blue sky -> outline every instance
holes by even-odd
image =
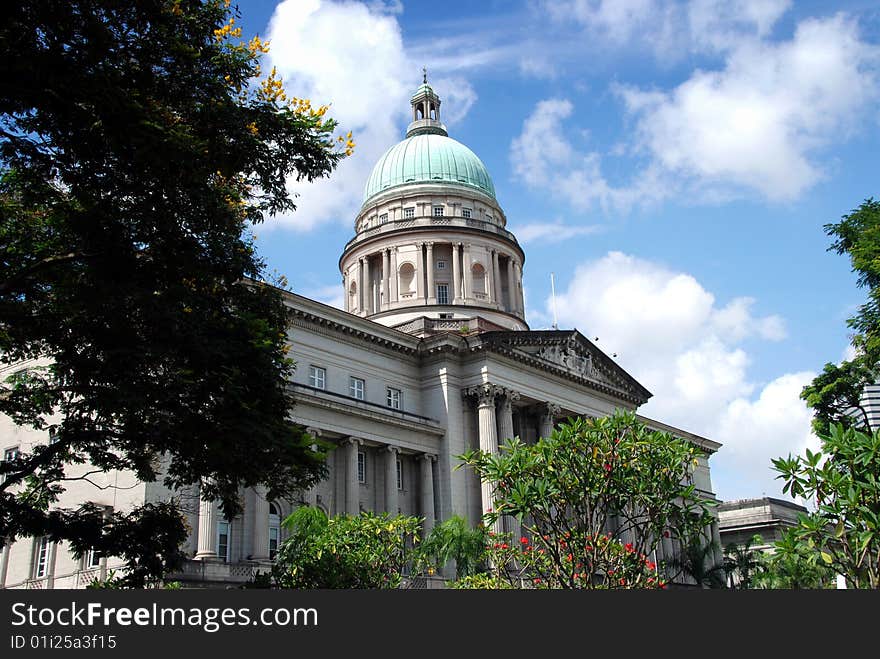
[[[431,84],[443,98],[442,116],[452,137],[469,146],[487,164],[509,223],[527,252],[524,272],[529,322],[535,330],[551,326],[550,273],[555,272],[559,325],[579,328],[655,394],[642,413],[725,443],[712,462],[715,490],[724,499],[782,495],[769,459],[815,445],[798,392],[826,362],[841,360],[849,343],[845,321],[863,299],[845,258],[829,253],[823,227],[878,193],[877,160],[880,144],[880,6],[875,2],[790,2],[786,0],[581,0],[553,2],[288,2],[241,2],[243,31],[271,39],[270,59],[292,94],[331,104],[330,114],[355,133],[356,151],[329,179],[313,185],[290,184],[299,195],[297,212],[257,227],[259,249],[271,267],[286,275],[296,291],[333,304],[342,300],[337,258],[350,236],[366,178],[379,155],[403,137],[409,114],[408,100],[426,65]]]

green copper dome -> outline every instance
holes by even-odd
[[[466,146],[444,135],[423,133],[414,135],[391,147],[379,160],[374,167],[365,187],[364,203],[377,194],[397,186],[414,183],[448,182],[475,188],[495,198],[495,189],[488,171],[480,159]]]

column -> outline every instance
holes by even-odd
[[[217,528],[218,514],[216,502],[206,500],[201,497],[199,513],[198,546],[195,560],[217,560]]]
[[[509,256],[507,263],[508,291],[508,311],[515,314],[516,312],[516,298],[515,277],[513,265],[513,258]]]
[[[260,485],[253,488],[254,494],[253,521],[253,536],[252,559],[256,561],[268,561],[269,557],[268,553],[269,535],[268,523],[269,511],[269,503],[266,498],[267,490],[265,486]]]
[[[317,505],[317,485],[316,485],[309,488],[303,492],[303,504],[313,507]],[[306,427],[305,432],[312,437],[317,438],[322,436],[322,432],[319,428],[313,427]],[[316,444],[312,444],[313,450],[317,448]]]
[[[552,403],[545,403],[540,410],[540,438],[549,438],[553,431],[555,424],[555,416],[560,412],[560,407]]]
[[[471,299],[473,287],[472,286],[472,280],[470,244],[465,242],[463,252],[463,262],[462,266],[463,270],[463,280],[464,287],[463,298],[467,300]]]
[[[363,259],[359,258],[357,262],[355,281],[357,290],[355,303],[357,312],[361,312],[363,308],[363,300],[364,296],[363,283]]]
[[[428,304],[436,304],[436,294],[434,280],[434,269],[433,246],[433,242],[426,242],[426,262],[427,284],[427,294],[426,296]]]
[[[515,261],[514,263],[515,287],[515,293],[514,298],[516,301],[518,312],[521,316],[525,316],[524,309],[524,301],[522,287],[522,273],[520,263]]]
[[[421,478],[422,482],[421,491],[421,513],[424,518],[422,531],[423,537],[427,537],[434,526],[435,517],[434,502],[433,465],[436,456],[429,454],[424,454],[420,457],[421,469]]]
[[[492,274],[491,274],[494,284],[494,302],[498,305],[499,309],[504,309],[503,300],[503,293],[500,274],[498,254],[497,250],[492,250]]]
[[[517,391],[505,390],[503,398],[501,399],[498,411],[498,441],[501,443],[514,437],[513,422],[513,402],[519,399],[520,395]]]
[[[461,300],[461,269],[460,262],[459,243],[456,242],[452,244],[453,286],[453,304],[459,304]]]
[[[398,266],[397,255],[397,246],[391,248],[391,262],[390,281],[391,295],[389,303],[397,303],[399,300]]]
[[[343,307],[346,312],[350,312],[349,303],[348,276],[348,272],[344,272],[342,281],[344,293],[344,303]]]
[[[374,312],[373,301],[373,289],[371,277],[369,256],[365,256],[363,260],[364,293],[364,310],[368,315]]]
[[[399,503],[397,481],[397,464],[399,453],[398,447],[388,445],[385,450],[385,507],[387,512],[392,516],[397,515],[399,510]]]
[[[490,384],[486,384],[470,389],[468,393],[477,397],[478,403],[479,439],[480,450],[497,455],[498,447],[496,426],[495,399],[498,393],[498,388]],[[481,480],[481,489],[482,509],[484,513],[494,507],[494,496],[495,482]],[[490,529],[498,533],[503,531],[500,517]]]
[[[5,589],[6,577],[8,569],[9,555],[11,550],[11,543],[9,538],[5,538],[2,550],[2,555],[0,555],[0,589]]]
[[[387,309],[390,301],[389,290],[389,284],[390,258],[389,249],[383,249],[382,254],[383,258],[382,271],[382,288],[381,309]]]
[[[416,246],[418,250],[418,253],[416,261],[415,273],[414,275],[416,279],[416,299],[424,299],[424,272],[423,243],[418,243]]]
[[[49,545],[49,552],[46,576],[46,589],[54,589],[55,568],[57,557],[58,542],[51,542]]]
[[[358,449],[362,442],[353,436],[343,441],[346,452],[346,476],[345,499],[345,512],[349,515],[355,516],[360,514],[359,497],[358,460]]]

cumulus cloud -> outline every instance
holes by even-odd
[[[782,493],[779,487],[769,490],[772,478],[766,478],[770,457],[800,451],[810,433],[809,412],[797,395],[811,374],[784,375],[765,386],[749,378],[750,358],[744,340],[780,341],[786,336],[784,322],[779,316],[755,314],[753,297],[737,297],[723,304],[694,277],[662,265],[619,252],[610,252],[604,257],[581,265],[555,301],[560,325],[577,327],[607,353],[617,353],[617,361],[655,395],[640,411],[645,415],[725,443],[725,447],[713,461],[732,475],[722,483],[725,489],[716,488],[724,498],[758,496],[763,492]],[[754,411],[749,425],[740,424],[742,417]],[[546,314],[552,314],[551,300],[546,301]],[[773,433],[773,440],[761,439]]]
[[[332,285],[320,286],[309,288],[303,291],[296,290],[296,292],[306,297],[310,298],[339,309],[344,309],[344,290],[341,283],[336,285]]]
[[[570,225],[558,220],[553,222],[537,222],[509,228],[516,236],[521,243],[559,243],[576,237],[594,234],[602,230],[600,225]]]
[[[574,147],[572,138],[580,129],[572,120],[575,108],[570,99],[558,98],[540,100],[511,144],[511,159],[515,175],[533,188],[556,195],[580,211],[595,205],[624,212],[634,205],[651,205],[673,195],[706,203],[756,194],[774,202],[793,201],[827,174],[822,159],[824,148],[855,133],[878,95],[877,66],[880,50],[860,39],[857,23],[842,16],[801,21],[790,41],[771,42],[761,39],[784,8],[784,3],[741,3],[741,15],[750,17],[756,38],[741,41],[733,39],[725,48],[724,65],[716,70],[696,70],[686,81],[668,91],[619,84],[611,87],[632,122],[632,137],[617,145],[608,156],[633,158],[635,172],[630,180],[610,181],[603,172],[603,154],[595,149]],[[698,26],[712,14],[693,19]],[[716,32],[716,45],[722,49],[720,32]],[[709,7],[713,3],[694,3],[694,7]]]

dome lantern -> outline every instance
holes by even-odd
[[[423,82],[410,99],[413,113],[413,120],[407,130],[406,137],[425,134],[448,135],[445,127],[440,121],[440,109],[441,101],[439,97],[427,82],[427,71],[423,67]]]

